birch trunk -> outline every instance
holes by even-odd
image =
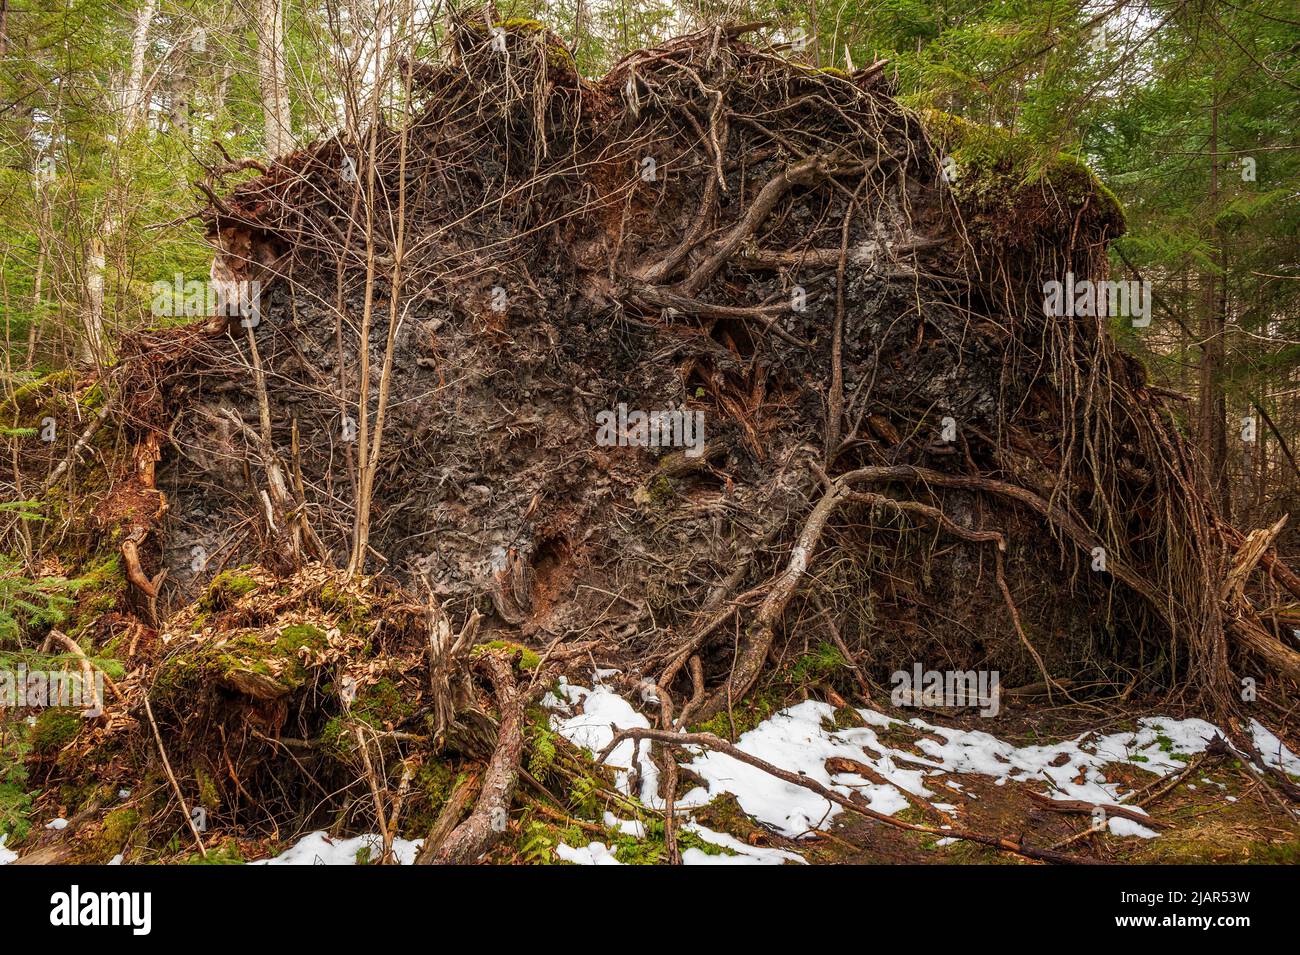
[[[293,150],[289,102],[285,73],[283,43],[283,11],[282,0],[258,0],[258,62],[259,82],[264,115],[266,153],[273,158],[287,153]]]

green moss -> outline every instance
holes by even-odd
[[[276,651],[283,653],[293,653],[302,648],[323,649],[327,644],[326,632],[318,627],[306,624],[296,624],[283,627],[280,632],[280,637],[276,644]]]
[[[576,64],[570,52],[561,44],[548,41],[546,26],[541,22],[531,18],[511,17],[496,21],[493,27],[499,27],[508,34],[516,36],[541,37],[545,45],[545,53],[548,66],[576,73]],[[489,31],[485,22],[473,21],[465,25],[471,30],[486,37]]]
[[[104,405],[106,397],[102,384],[98,383],[85,390],[78,398],[78,402],[85,411],[96,411]]]
[[[609,830],[607,842],[618,861],[626,865],[654,865],[666,863],[668,858],[665,832],[662,820],[655,818],[641,819],[645,834],[642,838],[614,829]],[[707,841],[695,833],[678,828],[676,837],[679,853],[693,848],[709,856],[734,855],[731,851]],[[584,845],[586,841],[580,841],[577,845]]]
[[[569,809],[574,815],[590,819],[601,818],[603,805],[602,801],[604,786],[600,781],[591,776],[583,775],[574,778],[569,788]]]
[[[403,828],[413,838],[426,836],[461,777],[446,762],[430,760],[424,763],[415,773],[409,807],[403,821]]]
[[[708,732],[733,742],[742,735],[766,720],[783,707],[782,700],[773,692],[759,692],[733,706],[731,713],[723,712],[691,728],[693,732]]]
[[[1014,209],[1018,202],[1019,191],[1027,186],[1045,184],[1072,206],[1081,206],[1089,200],[1096,200],[1100,215],[1115,219],[1115,235],[1123,231],[1124,215],[1122,206],[1115,194],[1104,185],[1081,158],[1064,152],[1044,156],[1031,141],[997,128],[975,123],[955,115],[932,109],[924,109],[917,114],[928,134],[946,156],[955,161],[952,189],[961,204],[993,212],[999,208]]]
[[[571,71],[576,74],[577,70],[576,62],[567,48],[555,43],[547,43],[546,48],[546,55],[548,66],[554,69]]]
[[[539,21],[533,19],[516,17],[501,20],[498,24],[510,33],[530,33],[545,32],[545,26]]]
[[[544,781],[548,776],[557,754],[556,737],[543,720],[547,718],[543,716],[541,720],[535,720],[529,724],[528,734],[529,748],[528,772],[537,780]]]
[[[519,856],[524,863],[549,865],[557,862],[555,850],[561,842],[571,846],[585,845],[588,840],[585,833],[577,826],[561,827],[535,819],[526,819],[520,827],[520,836],[516,847]]]
[[[400,687],[390,679],[384,678],[375,683],[361,688],[348,713],[334,717],[327,721],[321,735],[321,744],[338,758],[348,758],[355,750],[354,724],[363,723],[377,730],[393,729],[414,715],[415,707],[402,692]]]
[[[317,596],[317,601],[321,609],[333,615],[337,620],[341,633],[362,633],[370,619],[371,604],[345,590],[331,584],[327,584],[322,587]]]
[[[378,728],[388,725],[396,726],[413,715],[415,706],[405,697],[398,685],[388,678],[382,678],[374,684],[363,688],[352,706],[352,715]]]
[[[1167,864],[1281,864],[1292,865],[1300,863],[1300,832],[1292,830],[1288,839],[1276,841],[1256,838],[1257,833],[1251,827],[1208,823],[1184,830],[1162,832],[1158,839],[1144,840],[1132,862]]]
[[[518,652],[520,656],[519,667],[524,670],[534,670],[540,665],[541,659],[536,652],[518,643],[502,640],[495,640],[477,645],[474,649],[475,653],[483,652],[491,650],[507,650],[511,652]]]
[[[233,569],[224,571],[213,578],[204,596],[199,603],[200,610],[210,612],[228,609],[240,598],[258,589],[258,582],[249,575]]]
[[[626,865],[662,865],[668,860],[663,820],[650,816],[640,818],[645,836],[634,836],[615,829],[609,829],[602,835],[596,835],[575,825],[563,826],[536,819],[525,818],[520,826],[520,834],[516,849],[520,860],[532,864],[551,864],[557,862],[555,851],[561,842],[571,847],[584,847],[594,839],[606,843],[618,861]],[[678,828],[677,843],[680,851],[695,849],[710,856],[731,855],[730,850],[706,841],[697,834]]]
[[[836,709],[833,718],[823,722],[829,724],[830,732],[865,726],[866,722],[858,711],[848,705]]]
[[[12,396],[5,404],[5,410],[21,409],[34,404],[47,392],[52,392],[70,385],[75,381],[75,372],[71,368],[51,373],[16,388]]]
[[[244,865],[245,860],[237,843],[230,839],[217,848],[208,850],[206,857],[198,853],[188,854],[180,860],[180,864],[193,865]]]
[[[140,824],[141,818],[138,810],[131,807],[123,807],[111,811],[105,815],[97,841],[99,847],[106,856],[110,857],[122,851],[127,847],[131,837]]]
[[[31,732],[30,741],[33,752],[39,755],[49,755],[56,752],[73,739],[81,729],[82,720],[75,709],[52,707],[41,711]]]
[[[224,641],[201,642],[196,646],[171,656],[159,667],[155,687],[161,699],[176,698],[212,679],[229,688],[256,699],[274,699],[288,694],[305,684],[310,672],[300,653],[302,649],[320,650],[327,646],[326,633],[319,627],[308,624],[294,624],[275,630],[246,632]]]
[[[831,66],[823,67],[818,67],[806,64],[798,63],[790,64],[796,69],[810,74],[825,75],[843,79],[849,79],[849,74],[843,69]]]
[[[329,718],[321,732],[320,742],[324,750],[339,759],[348,759],[355,748],[355,741],[348,722],[346,718],[339,716]]]
[[[30,751],[30,732],[25,722],[14,722],[0,737],[0,834],[10,834],[12,843],[25,838],[30,828],[29,818],[32,810],[33,793],[29,791],[29,778],[25,761]]]
[[[843,668],[846,664],[844,657],[834,645],[829,643],[821,643],[811,652],[797,659],[791,668],[791,677],[800,684],[815,682]]]
[[[899,749],[906,749],[912,746],[924,736],[923,731],[904,722],[894,722],[885,727],[877,729],[877,737],[883,743],[892,748]]]
[[[215,811],[221,806],[222,800],[212,777],[201,767],[196,767],[194,773],[199,795],[199,800],[197,805],[208,811]]]
[[[695,818],[702,824],[718,831],[743,832],[753,827],[753,822],[740,806],[735,794],[724,792],[716,796],[704,807],[694,813]]]
[[[661,506],[670,501],[676,496],[676,491],[671,480],[665,475],[661,474],[654,478],[646,487],[645,493],[649,502],[656,506]]]
[[[74,579],[77,597],[74,621],[69,626],[69,634],[75,641],[105,614],[118,609],[123,605],[127,588],[127,578],[121,557],[116,552],[92,559],[82,566]]]
[[[175,696],[184,689],[194,684],[197,680],[201,671],[198,661],[188,654],[177,654],[166,658],[157,669],[154,685],[154,697],[161,699],[167,699]]]

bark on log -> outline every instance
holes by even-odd
[[[510,805],[517,780],[523,745],[523,712],[522,697],[517,688],[509,658],[500,653],[486,653],[480,659],[480,665],[492,683],[500,717],[500,726],[496,747],[484,776],[483,787],[473,811],[467,820],[454,830],[432,860],[433,864],[471,864],[488,850],[506,830]]]

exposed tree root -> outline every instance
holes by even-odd
[[[523,749],[523,698],[516,685],[509,658],[503,654],[488,652],[479,657],[480,666],[491,681],[500,719],[497,744],[483,777],[481,790],[473,810],[467,819],[455,828],[435,851],[431,864],[467,864],[475,861],[505,833]]]
[[[845,75],[808,69],[739,40],[745,27],[700,33],[628,57],[596,83],[580,77],[546,30],[511,28],[502,58],[482,23],[454,21],[445,62],[408,65],[410,122],[318,142],[267,166],[226,159],[203,186],[218,276],[265,283],[260,325],[244,328],[224,318],[128,336],[106,391],[112,398],[61,459],[40,460],[31,486],[71,483],[102,421],[121,427],[126,455],[108,456],[92,519],[73,529],[79,566],[121,565],[123,604],[80,629],[85,647],[127,646],[130,666],[106,715],[76,745],[168,764],[168,790],[186,806],[216,792],[231,823],[277,838],[308,824],[381,832],[385,862],[430,761],[450,760],[464,773],[431,823],[421,862],[476,862],[502,837],[519,779],[555,807],[547,782],[523,770],[525,705],[558,675],[619,669],[633,686],[656,687],[657,729],[617,737],[717,748],[888,826],[964,839],[1046,862],[1080,861],[1006,837],[902,823],[752,758],[710,735],[672,733],[731,711],[824,639],[854,668],[837,691],[867,694],[901,660],[937,652],[957,666],[993,667],[1038,691],[1167,692],[1226,726],[1240,745],[1240,680],[1255,678],[1271,701],[1300,684],[1300,663],[1278,595],[1300,599],[1300,580],[1275,551],[1282,523],[1243,534],[1223,519],[1166,399],[1114,345],[1107,319],[1044,315],[1043,283],[1066,274],[1101,279],[1123,216],[1085,169],[1067,163],[1036,179],[1007,155],[949,185],[939,171],[962,126],[897,104],[881,64]],[[607,435],[596,424],[615,409],[698,416],[701,442],[639,440],[629,420]],[[665,758],[666,856],[680,861],[676,762]],[[503,644],[537,654],[536,672],[519,687]],[[473,669],[490,682],[498,718],[485,714]],[[241,168],[261,173],[228,189],[217,179]],[[571,752],[570,776],[590,774]]]

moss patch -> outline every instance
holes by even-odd
[[[258,583],[254,578],[237,570],[226,570],[214,577],[199,604],[199,610],[210,613],[228,609],[242,597],[258,589]]]
[[[54,754],[75,737],[80,730],[83,722],[76,710],[56,707],[42,710],[30,735],[31,750],[37,755],[46,756]]]
[[[730,714],[725,711],[716,715],[710,719],[691,728],[691,732],[707,732],[733,742],[743,734],[756,727],[785,706],[778,694],[770,692],[760,692],[734,705]]]
[[[479,645],[474,648],[475,653],[494,650],[506,650],[520,655],[519,665],[522,670],[535,670],[540,664],[541,658],[535,651],[518,643],[502,640],[494,640]]]
[[[1034,207],[1026,190],[1035,188],[1049,193],[1074,210],[1090,204],[1098,221],[1107,225],[1112,236],[1124,232],[1124,211],[1117,197],[1098,178],[1080,157],[1063,152],[1045,156],[1030,143],[1003,130],[971,122],[953,114],[927,108],[918,114],[925,129],[950,163],[950,185],[965,214],[991,218],[999,216],[1015,218],[1020,210]]]
[[[224,641],[213,641],[174,655],[160,667],[156,686],[164,697],[173,696],[210,678],[227,688],[257,700],[269,700],[284,697],[304,684],[309,674],[309,668],[302,658],[301,650],[321,650],[327,646],[326,634],[321,628],[308,624],[294,624],[276,630],[245,632]]]

